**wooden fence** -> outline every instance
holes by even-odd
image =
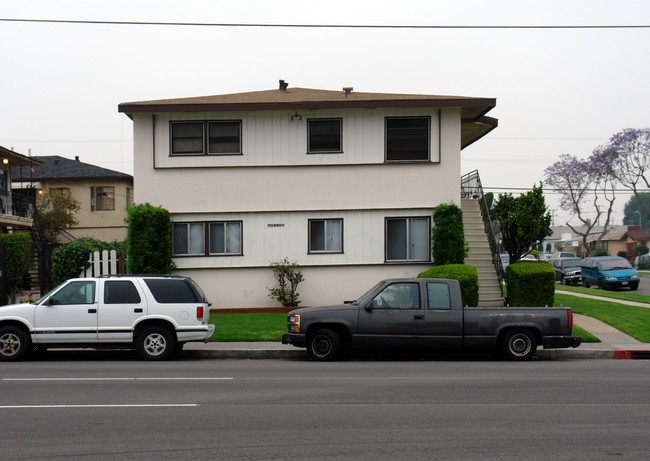
[[[123,251],[109,250],[111,251],[103,250],[102,252],[96,251],[92,253],[89,258],[90,266],[80,274],[80,277],[94,277],[102,275],[106,275],[125,274],[125,257]]]

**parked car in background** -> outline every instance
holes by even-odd
[[[628,287],[632,290],[636,290],[639,285],[639,277],[637,272],[626,258],[615,256],[598,257],[586,258],[582,260],[581,269],[581,276],[583,283],[587,289],[591,284],[596,285],[602,289]]]
[[[573,284],[577,285],[581,280],[581,267],[582,259],[578,258],[560,258],[556,259],[552,259],[548,261],[554,268],[556,275],[556,281],[560,281],[561,284]]]
[[[577,256],[576,254],[572,252],[560,251],[561,252],[556,252],[552,255],[550,259],[569,258],[576,258]]]

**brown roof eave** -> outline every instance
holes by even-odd
[[[435,108],[452,107],[484,107],[483,115],[496,106],[496,99],[490,98],[471,98],[473,99],[405,100],[367,100],[353,101],[349,100],[337,101],[313,101],[291,102],[257,103],[203,104],[199,103],[179,104],[138,104],[126,103],[118,105],[118,111],[126,114],[168,112],[203,112],[226,111],[251,111],[274,110],[307,110],[330,109],[363,109],[429,107]]]
[[[22,154],[17,153],[9,149],[0,146],[0,157],[9,159],[10,164],[14,166],[42,166],[42,163]]]
[[[478,123],[486,127],[481,134],[465,143],[461,143],[461,150],[467,147],[485,136],[493,130],[498,127],[498,119],[490,117],[485,116],[481,116],[476,119],[474,123]]]

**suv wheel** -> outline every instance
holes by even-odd
[[[31,347],[31,342],[29,337],[23,329],[13,326],[8,326],[0,328],[0,361],[18,361],[25,357]]]
[[[137,340],[136,347],[138,354],[142,359],[149,360],[155,360],[159,361],[169,359],[173,354],[176,348],[176,340],[170,331],[163,327],[149,327],[142,331]]]

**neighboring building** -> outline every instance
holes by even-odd
[[[268,297],[268,288],[275,285],[269,264],[287,258],[300,264],[305,278],[298,288],[303,306],[353,300],[382,278],[414,276],[431,266],[431,232],[433,208],[442,203],[460,204],[460,151],[496,127],[497,121],[484,115],[496,105],[496,99],[463,97],[371,93],[290,88],[282,81],[278,90],[178,99],[125,103],[118,108],[134,122],[134,172],[137,203],[148,202],[169,209],[174,223],[174,260],[178,272],[196,280],[205,290],[214,307],[259,307],[277,304]]]
[[[0,146],[0,232],[6,232],[11,228],[31,229],[33,222],[35,204],[33,198],[28,195],[15,192],[12,192],[12,173],[13,167],[37,168],[42,165],[38,160],[15,152]]]
[[[36,156],[31,158],[39,162],[43,166],[25,167],[16,166],[12,168],[13,186],[14,190],[33,188],[37,193],[57,189],[67,192],[80,203],[80,209],[75,216],[78,221],[76,226],[67,230],[74,238],[89,237],[109,242],[125,240],[127,229],[125,221],[127,208],[133,204],[133,176],[81,162],[77,156],[74,160],[54,155],[52,156]]]

